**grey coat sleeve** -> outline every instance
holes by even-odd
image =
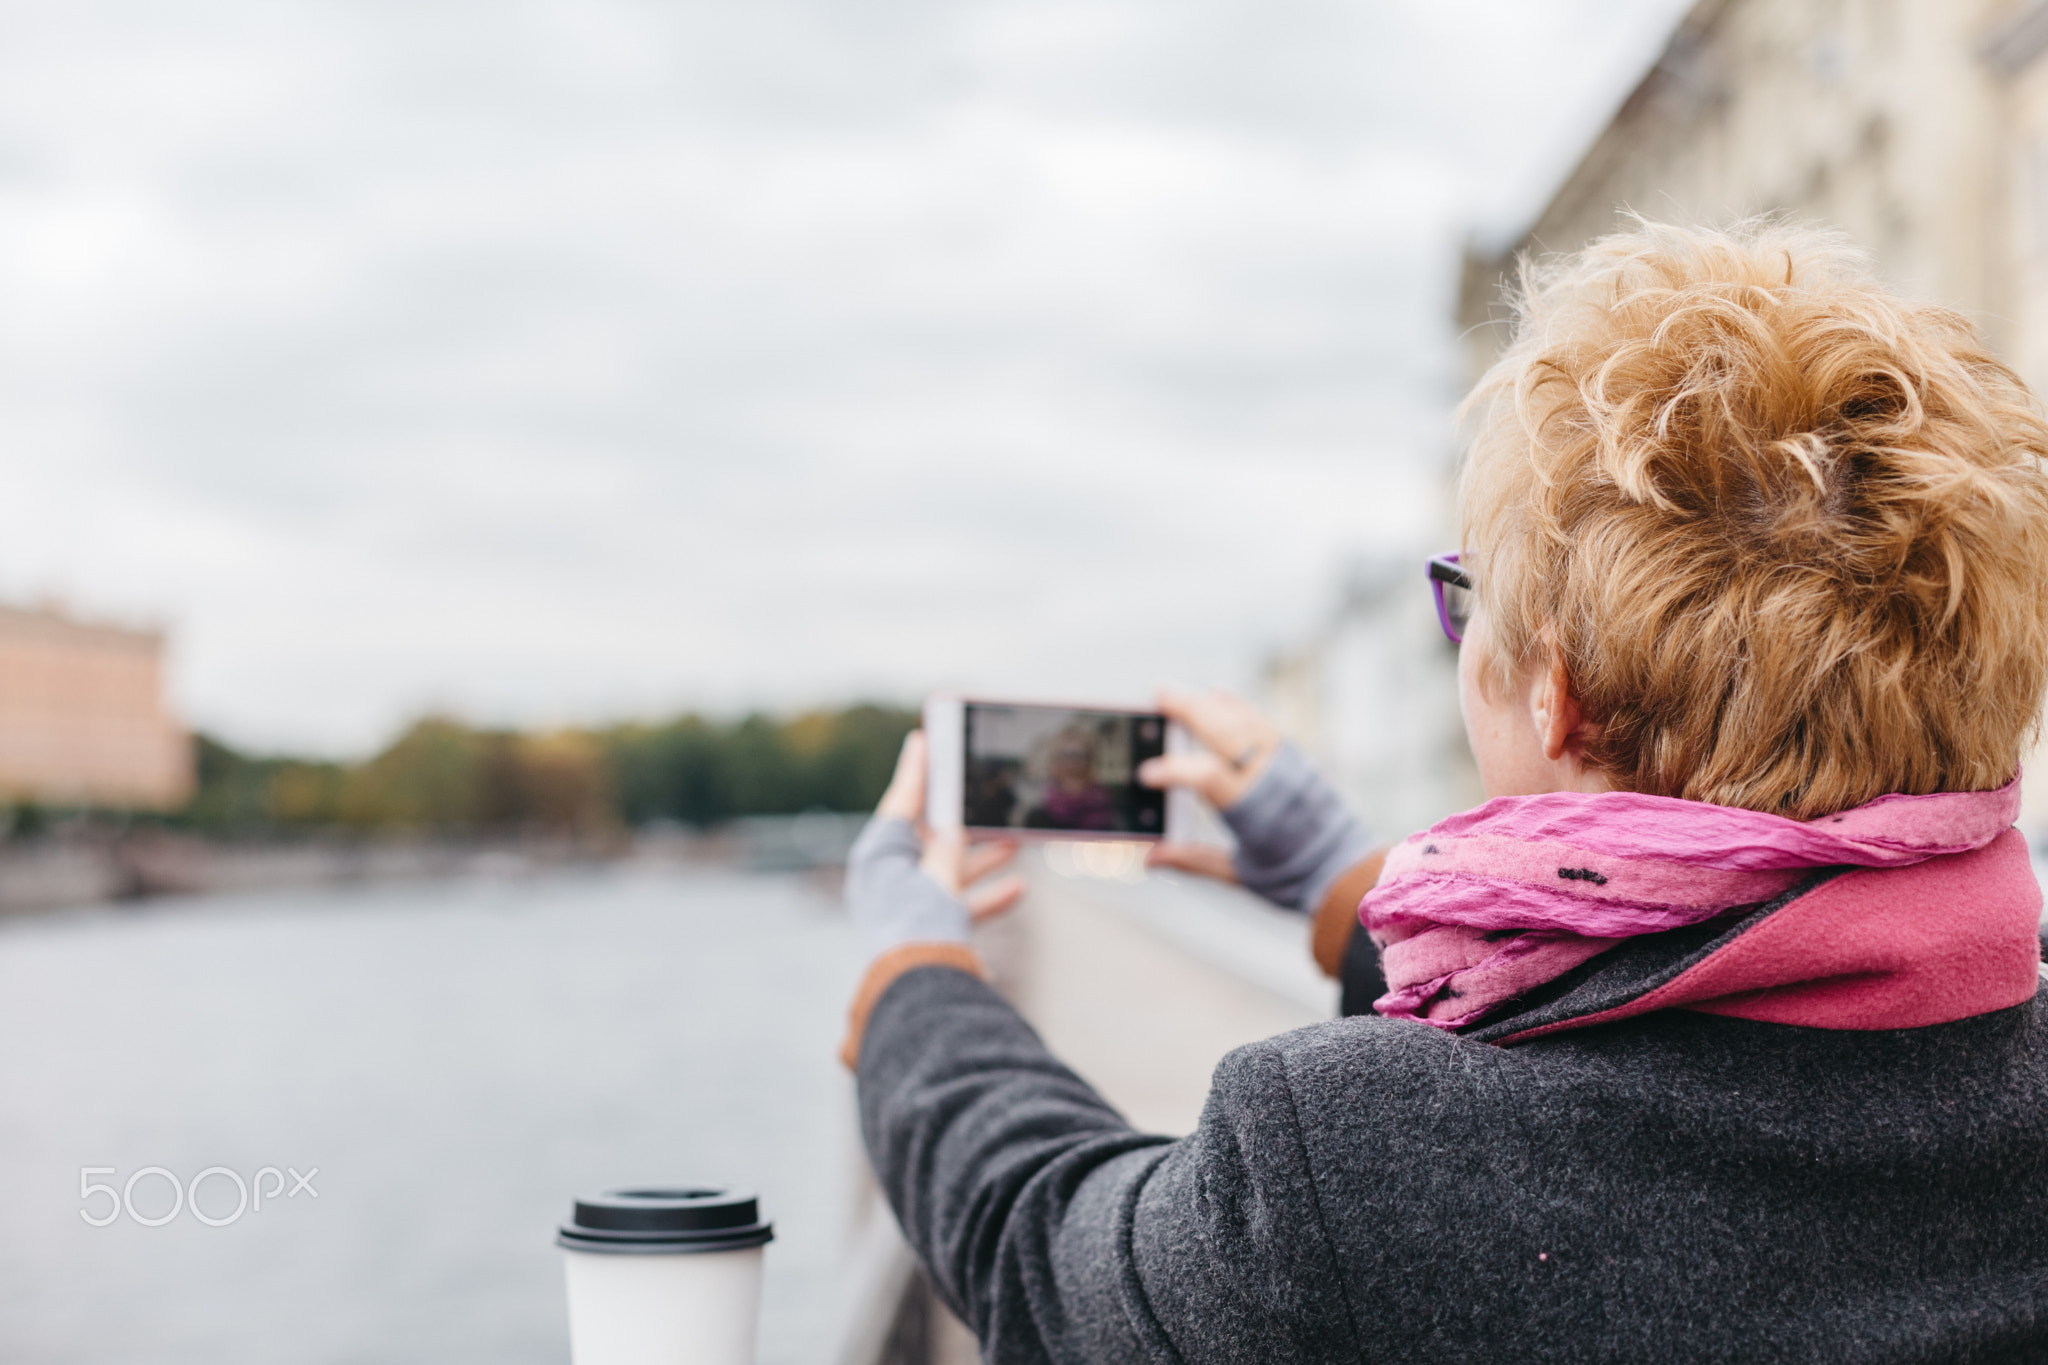
[[[1312,915],[1337,877],[1373,852],[1372,837],[1344,805],[1342,798],[1292,743],[1282,745],[1248,794],[1220,814],[1239,843],[1232,863],[1242,885],[1273,904]]]
[[[1347,1326],[1333,1338],[1329,1304],[1342,1303],[1276,1053],[1244,1048],[1221,1065],[1199,1132],[1178,1142],[1137,1133],[1081,1080],[1052,1057],[1027,1023],[984,983],[963,972],[937,967],[912,970],[890,986],[869,1016],[857,1068],[863,1137],[882,1188],[940,1295],[976,1331],[988,1362],[1242,1362],[1289,1365],[1356,1351]]]

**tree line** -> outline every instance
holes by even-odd
[[[870,809],[886,785],[903,737],[918,721],[913,710],[866,704],[781,718],[756,713],[729,722],[689,713],[661,723],[529,732],[478,727],[445,717],[422,718],[376,755],[354,763],[246,754],[211,736],[197,736],[197,783],[194,796],[176,822],[205,834],[231,835],[336,830],[470,834],[523,832],[588,836],[665,819],[705,828],[739,816]]]

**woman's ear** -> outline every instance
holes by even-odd
[[[1585,738],[1583,714],[1572,692],[1562,650],[1546,626],[1539,640],[1538,666],[1534,669],[1529,699],[1533,727],[1546,759],[1556,764],[1570,754],[1575,760]]]

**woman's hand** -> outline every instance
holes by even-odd
[[[1220,811],[1235,805],[1255,784],[1284,741],[1278,729],[1245,700],[1219,688],[1200,694],[1169,688],[1159,693],[1158,708],[1172,721],[1177,722],[1205,747],[1200,752],[1168,754],[1148,761],[1140,768],[1140,779],[1152,787],[1186,786],[1194,790]]]
[[[1158,698],[1159,709],[1195,737],[1205,747],[1197,752],[1170,754],[1147,761],[1139,770],[1140,781],[1155,788],[1182,786],[1193,789],[1221,813],[1236,805],[1255,785],[1282,746],[1281,732],[1249,703],[1231,693],[1219,689],[1200,694],[1168,688]],[[1230,882],[1239,880],[1229,851],[1209,845],[1160,843],[1147,850],[1147,865],[1170,867]]]
[[[1213,804],[1239,843],[1235,854],[1208,846],[1157,844],[1148,853],[1148,862],[1239,883],[1274,904],[1311,913],[1338,876],[1371,854],[1372,844],[1337,794],[1298,750],[1286,744],[1278,730],[1245,701],[1221,690],[1199,695],[1167,690],[1159,699],[1160,708],[1202,742],[1205,751],[1151,759],[1140,768],[1139,780],[1156,787],[1185,785]]]
[[[966,942],[971,924],[1005,912],[1020,899],[1026,886],[1015,873],[984,885],[978,883],[1014,859],[1018,846],[1013,842],[969,846],[958,830],[934,834],[925,827],[926,748],[922,732],[912,732],[905,740],[892,781],[877,806],[876,813],[849,854],[846,887],[849,912],[875,954],[905,942]]]

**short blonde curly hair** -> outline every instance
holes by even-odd
[[[1903,303],[1874,281],[1864,259],[1838,234],[1771,219],[1710,231],[1640,221],[1568,258],[1522,264],[1514,341],[1466,402],[1476,427],[1460,486],[1463,544],[1486,625],[1482,679],[1498,692],[1555,639],[1582,710],[1597,729],[1583,757],[1619,787],[1812,819],[1888,794],[1997,788],[2010,781],[2035,730],[2048,672],[2048,425],[2030,394],[1953,310]]]

